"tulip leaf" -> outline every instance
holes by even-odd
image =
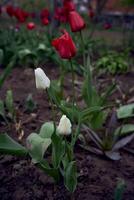
[[[121,158],[121,156],[119,152],[110,151],[106,151],[105,154],[106,156],[112,160],[120,160]]]
[[[33,133],[29,135],[27,139],[27,147],[29,151],[30,156],[31,155],[33,163],[37,163],[43,160],[43,158],[44,154],[50,145],[51,144],[51,140],[50,138],[46,138],[44,139],[40,137],[37,133]]]
[[[75,191],[77,184],[77,172],[76,165],[75,161],[71,161],[68,165],[66,169],[65,170],[64,179],[64,183],[66,187],[69,191],[73,193]]]
[[[40,43],[37,49],[39,51],[43,51],[43,53],[46,49],[46,46],[42,43]]]
[[[4,56],[4,53],[2,49],[0,49],[0,66],[3,62]]]
[[[134,133],[128,136],[124,137],[117,142],[115,144],[112,149],[112,151],[116,151],[120,149],[121,148],[122,148],[134,139]]]
[[[45,173],[48,173],[46,174],[50,176],[53,177],[54,180],[58,183],[60,180],[60,176],[59,169],[51,168],[49,166],[47,162],[43,160],[44,161],[39,162],[38,165],[42,170],[44,170]]]
[[[116,136],[124,136],[130,133],[134,132],[134,124],[126,124],[122,126],[117,128],[114,134]]]
[[[47,122],[45,123],[41,126],[40,133],[39,132],[40,137],[45,138],[51,138],[51,137],[54,132],[54,126],[53,122]]]
[[[32,94],[29,94],[25,102],[25,105],[26,111],[33,112],[37,107],[37,105],[33,98]]]
[[[6,100],[5,101],[6,107],[12,118],[14,115],[14,110],[13,99],[13,95],[12,90],[8,90],[6,96]]]
[[[21,145],[15,141],[9,136],[5,133],[6,134],[0,134],[0,153],[4,154],[19,155],[26,155],[27,153],[27,152],[26,148]]]
[[[134,115],[134,104],[128,104],[130,105],[125,105],[120,107],[117,111],[117,115],[118,119],[122,119],[130,117],[133,117]]]
[[[18,54],[19,58],[22,60],[26,58],[28,56],[36,57],[35,52],[34,54],[31,50],[27,49],[23,49],[19,51]]]
[[[5,117],[5,112],[4,103],[1,99],[0,102],[0,114],[4,119]]]
[[[52,160],[54,168],[58,168],[63,157],[65,152],[65,143],[66,142],[62,141],[62,137],[57,135],[54,133],[52,136]]]
[[[115,190],[114,196],[114,200],[122,200],[124,191],[126,186],[126,184],[124,180],[123,179],[119,179],[117,185],[116,189]]]

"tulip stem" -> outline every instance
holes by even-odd
[[[48,94],[51,107],[52,113],[53,122],[54,126],[54,133],[56,133],[56,127],[55,118],[56,120],[55,115],[55,111],[53,102],[50,91],[48,90],[47,89]]]
[[[72,97],[73,101],[73,106],[74,106],[76,101],[75,90],[75,74],[73,66],[72,60],[70,60],[71,71],[72,75],[72,79],[73,93],[73,99]]]
[[[82,31],[80,31],[80,34],[82,46],[82,49],[83,53],[82,51],[83,55],[83,63],[85,67],[86,60],[85,55],[85,51],[84,53],[85,49],[85,44]]]
[[[80,132],[81,124],[81,118],[79,117],[77,128],[75,133],[73,137],[72,138],[71,145],[73,148],[78,138]]]

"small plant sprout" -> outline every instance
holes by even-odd
[[[5,101],[0,100],[0,116],[4,119],[7,124],[10,122],[8,121],[16,122],[16,111],[15,109],[13,95],[12,90],[8,90],[6,94],[6,96]]]
[[[29,94],[26,99],[25,103],[25,107],[26,111],[31,112],[35,111],[37,107],[37,105],[33,98],[32,94]]]

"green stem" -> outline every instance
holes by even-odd
[[[72,134],[73,137],[72,138],[71,145],[73,148],[78,138],[80,132],[81,122],[81,118],[79,117],[77,128],[75,133],[74,136]]]
[[[55,111],[53,102],[50,91],[48,89],[47,91],[49,98],[52,112],[52,115],[54,127],[54,134],[56,131],[56,126],[55,119],[56,119],[55,115]]]
[[[64,78],[65,74],[64,70],[64,66],[62,62],[60,64],[60,84],[61,92],[63,95],[63,90]]]
[[[82,46],[83,58],[83,64],[85,67],[86,61],[85,54],[84,50],[85,52],[85,46],[84,39],[82,31],[80,31],[80,34]]]
[[[73,99],[72,97],[73,102],[73,106],[75,106],[76,99],[75,90],[75,73],[73,67],[72,60],[70,60],[71,71],[72,75],[72,79],[73,93]]]

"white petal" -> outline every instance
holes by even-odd
[[[41,68],[37,68],[36,70],[35,68],[35,76],[36,88],[39,89],[45,89],[50,87],[50,80],[49,79]]]
[[[71,128],[72,126],[70,120],[65,116],[67,115],[63,115],[62,118],[61,118],[58,126],[57,129],[59,133],[59,134],[63,135],[67,135],[71,134]]]

